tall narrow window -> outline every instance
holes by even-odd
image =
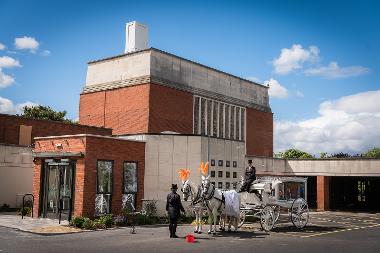
[[[137,163],[135,162],[124,162],[123,167],[123,189],[122,206],[128,210],[133,211],[135,210],[136,202],[136,196],[138,188],[137,185]]]
[[[224,104],[220,103],[219,106],[219,136],[220,138],[224,138]]]
[[[206,131],[206,99],[203,99],[202,97],[201,102],[201,117],[200,121],[201,131],[201,135],[205,135]]]
[[[199,134],[199,110],[200,98],[198,97],[194,97],[194,105],[193,109],[194,119],[193,133],[195,134]]]
[[[236,116],[235,118],[236,122],[235,127],[236,125],[236,136],[235,134],[236,138],[234,139],[239,140],[240,140],[240,108],[238,107],[236,107]]]
[[[219,103],[215,101],[213,103],[213,136],[216,137],[217,137],[218,133],[218,113]]]
[[[235,116],[235,106],[231,106],[230,119],[230,139],[234,140],[232,139],[234,139],[235,127],[234,128],[235,119],[234,114]]]
[[[97,183],[96,188],[97,190],[95,202],[95,215],[107,214],[111,212],[112,183],[113,177],[112,173],[113,167],[113,161],[103,161],[99,160],[97,163]]]
[[[225,125],[224,123],[225,127],[225,138],[229,139],[230,137],[229,129],[230,127],[229,120],[230,122],[230,114],[229,116],[230,110],[230,105],[227,105],[226,103],[225,108]]]
[[[241,112],[241,138],[244,142],[245,138],[245,109],[242,109]]]
[[[212,112],[212,102],[211,100],[207,100],[207,135],[210,136],[211,134],[212,124],[212,120],[211,116]]]

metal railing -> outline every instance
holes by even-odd
[[[58,210],[59,214],[59,225],[61,222],[62,210],[63,204],[63,200],[65,199],[69,199],[69,206],[68,221],[72,220],[71,219],[72,211],[72,201],[71,197],[67,196],[63,196],[60,200],[59,202],[59,206]]]

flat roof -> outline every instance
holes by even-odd
[[[100,62],[107,61],[119,58],[126,56],[142,53],[149,51],[155,51],[174,57],[202,67],[205,68],[224,74],[228,75],[235,78],[263,87],[268,89],[269,87],[265,85],[240,77],[226,72],[197,62],[187,59],[159,49],[152,47],[150,47],[150,48],[130,53],[124,53],[122,54],[109,57],[91,61],[88,62],[88,64],[95,64]]]

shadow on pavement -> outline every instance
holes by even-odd
[[[305,228],[301,229],[299,229],[293,226],[283,226],[279,227],[274,227],[272,230],[272,232],[279,232],[283,233],[290,232],[301,232],[305,233],[310,232],[310,233],[319,232],[328,232],[333,231],[346,229],[345,227],[327,226],[306,226]]]

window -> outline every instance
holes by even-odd
[[[226,167],[230,167],[230,161],[226,161]]]
[[[215,166],[215,160],[213,159],[211,159],[211,166]]]
[[[201,135],[206,135],[206,99],[203,99],[202,97],[201,102],[201,119],[200,123],[201,129]]]
[[[230,182],[226,182],[226,189],[230,189]]]
[[[200,115],[199,111],[200,99],[199,97],[194,97],[194,127],[193,133],[195,134],[199,134],[199,113]]]
[[[245,108],[238,106],[198,96],[194,96],[193,105],[193,133],[199,135],[210,136],[235,140],[245,140]]]
[[[211,177],[213,177],[214,179],[215,175],[215,171],[211,171]]]
[[[106,161],[99,160],[97,163],[97,182],[96,189],[97,189],[95,201],[95,215],[107,214],[111,212],[112,183],[113,177],[112,173],[113,169],[113,161]]]
[[[215,101],[213,101],[213,121],[212,119],[213,123],[213,136],[216,137],[217,137],[218,131],[218,115],[219,103]]]
[[[211,184],[215,186],[215,182],[211,182]]]
[[[233,161],[233,167],[236,168],[237,166],[237,162],[235,161]]]
[[[137,185],[137,163],[135,162],[124,162],[123,167],[123,192],[122,203],[122,207],[127,209],[131,211],[135,211],[136,201],[136,196],[138,188]]]
[[[228,170],[226,173],[226,178],[230,178],[230,172]]]
[[[218,182],[218,188],[221,189],[223,188],[223,183],[222,182]]]
[[[223,166],[223,160],[218,160],[218,166]]]
[[[207,136],[211,136],[212,122],[212,116],[211,118],[212,112],[212,100],[207,100]]]
[[[235,182],[232,183],[233,189],[236,189],[237,187],[237,183]]]
[[[235,124],[234,126],[235,122],[235,106],[231,106],[230,119],[230,139],[232,139],[232,141],[235,137]]]
[[[223,171],[218,171],[218,177],[223,177]]]
[[[218,137],[220,138],[224,138],[225,137],[224,134],[224,105],[225,104],[219,103],[219,133]]]
[[[237,178],[237,172],[233,172],[233,178]]]
[[[240,108],[236,107],[236,125],[235,123],[236,129],[236,134],[235,138],[236,140],[240,140]]]
[[[241,140],[245,140],[245,109],[241,109]]]

